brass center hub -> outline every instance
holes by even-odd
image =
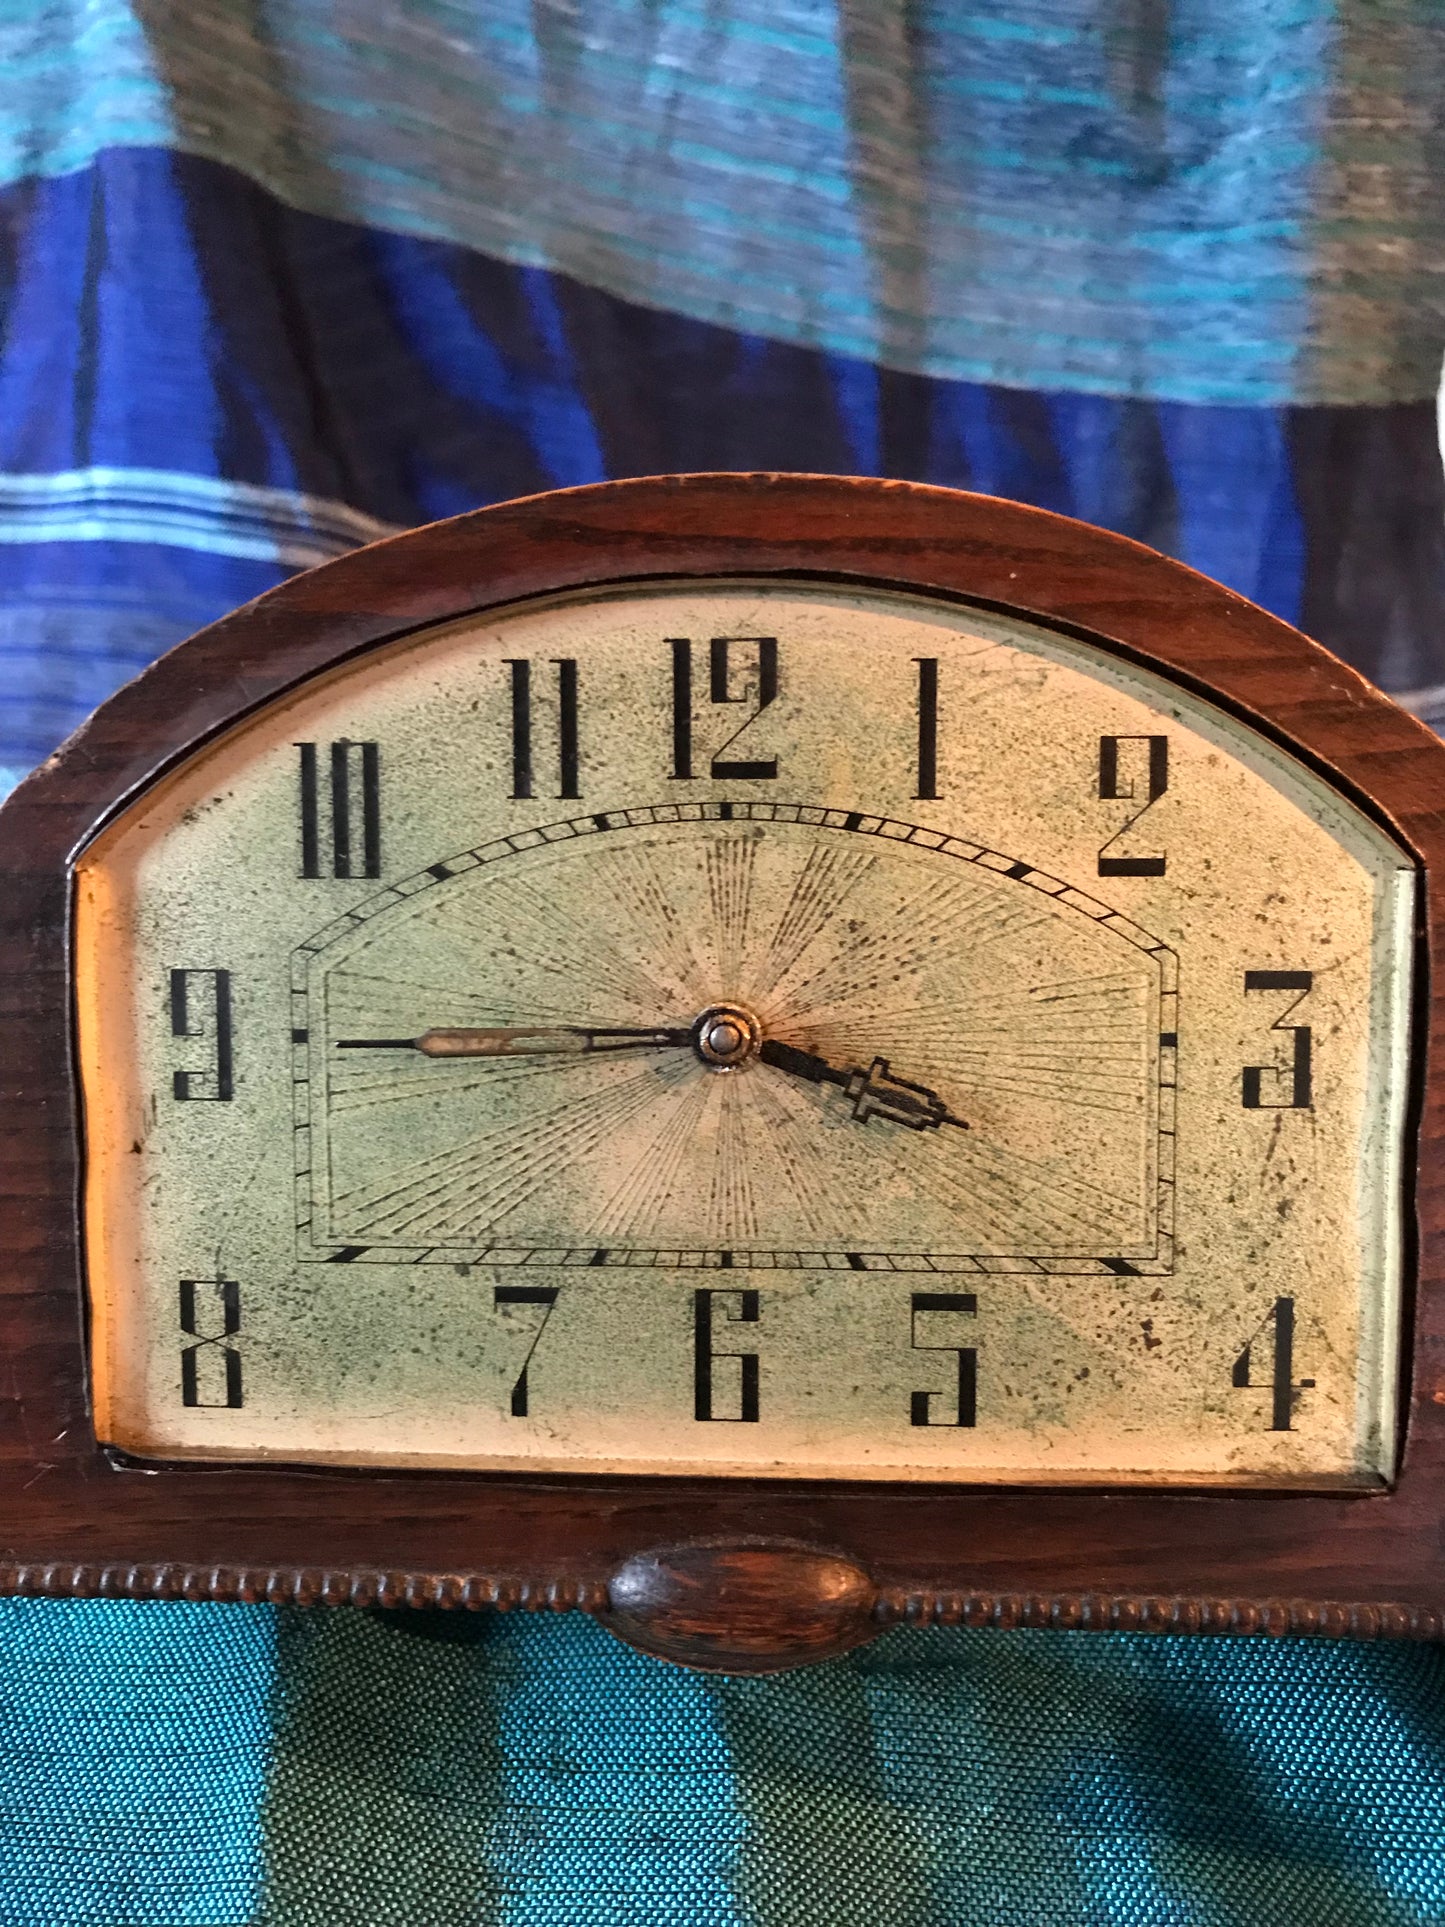
[[[762,1029],[756,1017],[742,1006],[730,1004],[716,1004],[705,1009],[695,1021],[692,1030],[693,1043],[699,1057],[712,1069],[723,1071],[736,1070],[756,1056],[762,1037]]]

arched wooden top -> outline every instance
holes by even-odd
[[[1343,778],[1391,818],[1412,843],[1430,838],[1445,753],[1435,736],[1322,646],[1225,587],[1132,540],[1040,509],[960,491],[884,480],[777,474],[704,474],[600,484],[520,499],[409,531],[305,572],[183,642],[111,698],[18,794],[26,804],[44,794],[49,811],[73,803],[72,830],[84,835],[86,803],[132,793],[157,770],[257,705],[357,652],[422,626],[526,598],[600,583],[747,574],[797,574],[882,583],[980,601],[1101,639],[1223,699]]]

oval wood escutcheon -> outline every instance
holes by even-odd
[[[613,1577],[609,1586],[610,1609],[599,1621],[618,1638],[642,1651],[698,1670],[744,1674],[771,1673],[834,1657],[877,1636],[883,1627],[871,1616],[877,1592],[867,1573],[844,1557],[795,1542],[708,1539],[657,1549],[632,1557]]]

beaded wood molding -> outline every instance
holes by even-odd
[[[799,1616],[817,1626],[807,1657],[819,1661],[866,1642],[893,1625],[1188,1635],[1434,1640],[1445,1636],[1445,1609],[1396,1603],[1031,1593],[875,1588],[856,1567],[796,1547],[680,1547],[633,1562],[612,1580],[546,1580],[504,1575],[176,1565],[0,1564],[0,1590],[7,1594],[51,1598],[111,1598],[512,1612],[584,1612],[634,1647],[705,1670],[770,1671],[799,1663]],[[679,1616],[665,1579],[686,1564],[696,1585],[705,1570],[732,1567],[731,1611]],[[808,1579],[821,1584],[810,1600],[799,1596]],[[828,1582],[842,1570],[847,1582],[841,1590]],[[779,1579],[789,1595],[782,1614]]]

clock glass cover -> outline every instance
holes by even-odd
[[[185,762],[117,817],[76,863],[75,949],[93,1398],[101,1441],[140,1457],[924,1481],[1378,1486],[1394,1472],[1415,867],[1396,842],[1323,777],[1208,701],[1095,645],[1018,618],[909,594],[799,582],[731,580],[573,594],[451,622],[367,653],[264,708]]]

